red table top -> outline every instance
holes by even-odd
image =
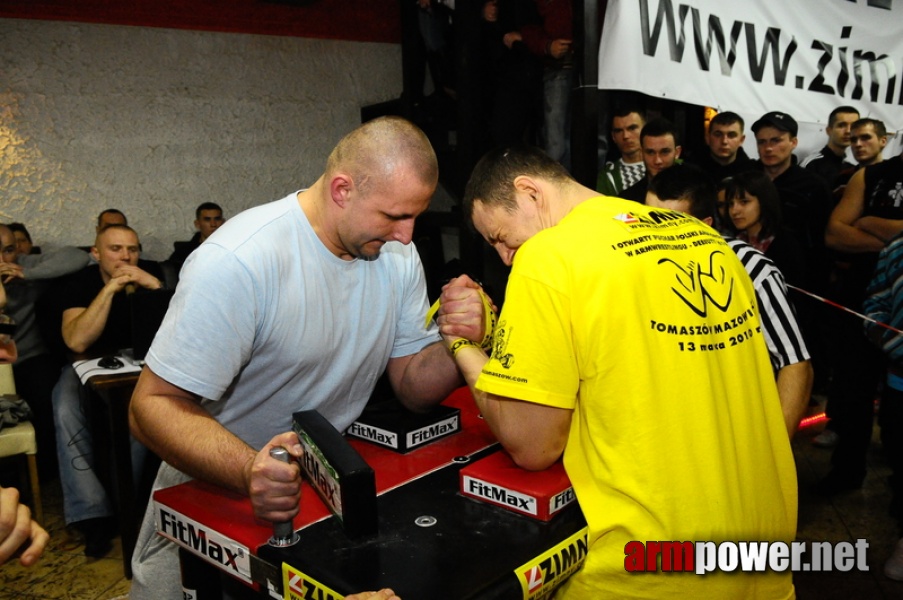
[[[443,403],[461,410],[461,432],[433,442],[404,455],[366,441],[348,438],[348,442],[365,460],[375,472],[377,494],[379,495],[448,465],[455,457],[472,455],[494,444],[496,440],[479,414],[468,388],[463,387],[450,395]],[[254,518],[249,498],[197,480],[157,491],[153,495],[155,503],[169,508],[228,537],[254,552],[269,539],[273,532],[272,523]],[[306,480],[302,486],[301,510],[293,521],[294,529],[299,530],[328,517],[332,514]]]

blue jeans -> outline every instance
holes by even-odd
[[[62,370],[60,377],[52,393],[53,409],[61,485],[63,493],[65,522],[69,524],[92,518],[113,516],[113,509],[106,490],[98,478],[94,466],[93,439],[85,409],[89,399],[88,394],[71,365],[65,365]],[[132,438],[131,451],[134,476],[139,477],[147,451],[146,447]]]
[[[559,69],[546,68],[543,74],[543,126],[541,132],[541,142],[543,149],[550,157],[563,165],[569,171],[571,167],[570,134],[571,121],[570,104],[571,93],[575,82],[575,69],[571,68]]]

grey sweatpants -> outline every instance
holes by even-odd
[[[144,517],[131,563],[133,573],[132,584],[129,596],[130,600],[178,600],[183,597],[182,590],[178,548],[176,544],[157,534],[154,519],[154,504],[151,498]],[[192,479],[166,463],[162,463],[153,486],[154,491],[183,483]]]

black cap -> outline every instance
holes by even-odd
[[[789,115],[782,112],[773,111],[765,114],[753,124],[751,128],[754,133],[757,133],[760,128],[767,126],[771,126],[780,130],[785,131],[790,133],[791,137],[797,137],[798,131],[798,123]]]

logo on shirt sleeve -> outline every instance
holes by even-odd
[[[498,325],[494,336],[492,357],[496,359],[505,369],[510,369],[514,362],[514,354],[506,352],[509,341],[509,337],[512,332],[512,328],[507,325],[506,321],[501,321]]]

